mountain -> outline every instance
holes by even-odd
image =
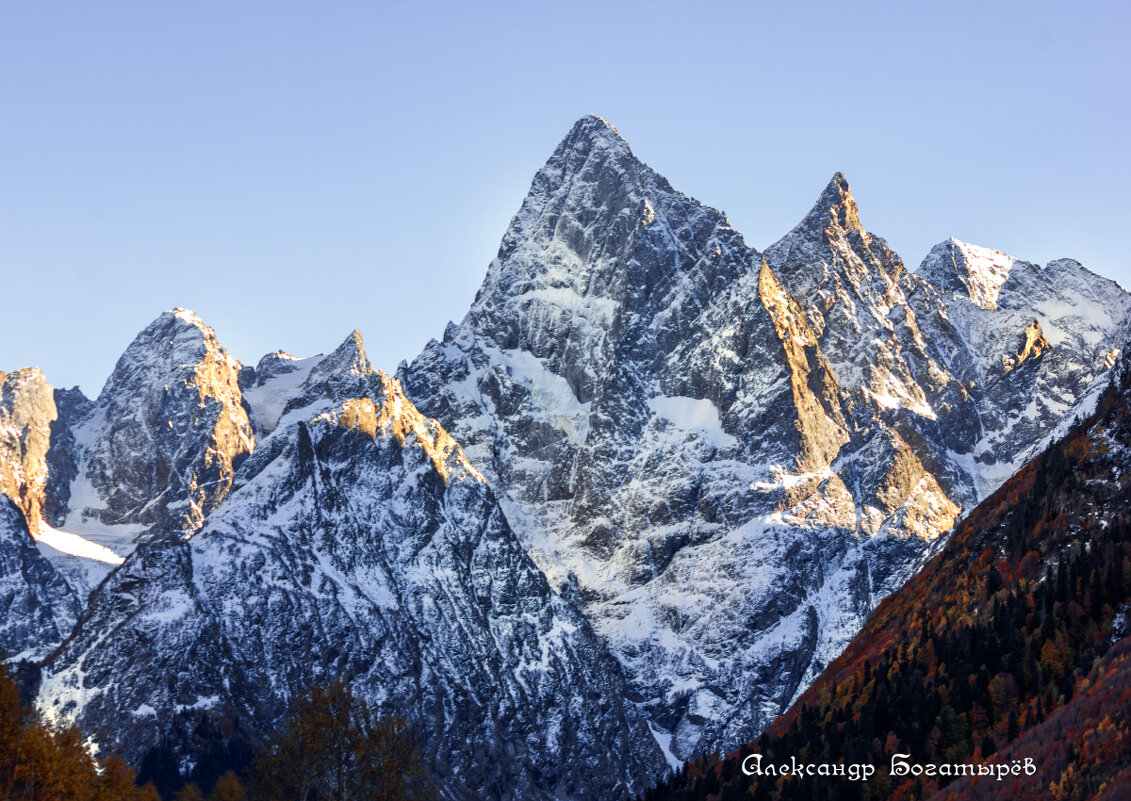
[[[230,489],[236,467],[254,448],[255,440],[238,385],[241,366],[217,341],[214,331],[191,312],[179,309],[163,314],[138,335],[119,360],[101,392],[74,430],[77,448],[78,474],[60,501],[70,509],[62,524],[81,530],[91,524],[113,533],[104,534],[105,544],[125,557],[150,528],[194,530],[207,513],[216,507]]]
[[[509,521],[554,586],[578,600],[594,628],[624,666],[632,694],[674,762],[738,745],[764,730],[849,641],[878,602],[906,579],[934,539],[1019,467],[1076,398],[1107,369],[1131,318],[1131,298],[1116,285],[1066,260],[1040,268],[1012,261],[999,274],[995,304],[980,280],[950,279],[941,264],[958,244],[939,246],[914,274],[881,238],[866,231],[844,175],[835,175],[798,227],[762,253],[747,245],[721,213],[679,193],[638,159],[611,124],[590,116],[577,123],[535,178],[466,317],[397,373],[418,408],[441,421],[496,490]]]
[[[864,224],[845,177],[836,174],[795,229],[762,252],[748,245],[720,212],[680,193],[640,160],[608,121],[587,116],[577,123],[536,176],[467,315],[390,378],[371,367],[357,332],[329,355],[300,359],[279,351],[243,366],[192,311],[161,314],[126,350],[97,399],[51,387],[34,367],[0,379],[0,491],[11,500],[0,566],[23,623],[0,631],[13,652],[41,660],[38,706],[53,721],[78,723],[103,748],[188,769],[207,756],[200,732],[224,732],[252,747],[312,681],[344,677],[367,700],[417,725],[445,793],[454,798],[619,798],[640,791],[666,765],[745,744],[767,728],[846,647],[879,603],[946,544],[946,531],[1070,425],[1075,404],[1097,402],[1131,324],[1131,297],[1069,259],[1040,267],[951,239],[935,248],[915,273]]]
[[[861,783],[831,776],[749,777],[739,766],[758,753],[763,764],[779,764],[794,756],[813,763],[873,765],[866,798],[999,799],[1026,797],[1113,799],[1125,797],[1131,770],[1131,752],[1127,747],[1129,656],[1131,652],[1131,494],[1125,468],[1131,451],[1131,360],[1124,354],[1091,412],[966,516],[938,554],[878,608],[852,643],[769,731],[722,762],[699,763],[671,785],[653,790],[648,799],[804,797],[835,800],[862,797]],[[938,765],[936,776],[897,774],[890,770],[895,754],[907,765]],[[962,765],[987,766],[975,776],[957,772]]]
[[[20,506],[40,547],[83,597],[153,532],[190,531],[227,495],[237,466],[254,449],[255,437],[238,385],[242,366],[219,344],[214,331],[189,310],[177,309],[161,315],[135,338],[118,362],[98,397],[92,402],[78,390],[54,390],[37,368],[13,372],[4,383],[0,423],[7,437],[0,447],[0,488]]]
[[[623,798],[641,790],[664,766],[663,757],[627,694],[619,669],[573,604],[555,594],[514,537],[491,489],[440,425],[417,412],[396,381],[370,367],[357,331],[335,351],[302,366],[302,382],[274,355],[245,377],[254,387],[247,396],[273,399],[251,413],[264,437],[236,471],[223,501],[186,541],[177,520],[167,516],[163,533],[156,528],[94,593],[74,635],[44,667],[38,705],[48,719],[100,733],[99,746],[140,762],[159,744],[184,765],[200,759],[198,729],[222,721],[253,741],[277,724],[289,701],[320,680],[341,679],[385,713],[402,715],[421,733],[424,749],[445,798]],[[292,388],[285,402],[278,395],[280,380]]]

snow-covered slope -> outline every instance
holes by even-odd
[[[280,350],[264,356],[254,369],[245,368],[240,374],[240,384],[244,400],[250,412],[250,418],[257,437],[265,437],[275,428],[290,398],[295,395],[312,370],[321,361],[322,356],[300,359]]]
[[[966,333],[947,319],[936,289],[908,271],[883,240],[865,232],[847,182],[838,173],[797,228],[762,254],[745,244],[720,213],[685,197],[640,161],[607,121],[589,116],[579,121],[536,177],[466,318],[398,372],[410,397],[464,443],[468,457],[497,489],[511,523],[555,586],[579,599],[591,623],[624,665],[633,693],[658,734],[681,759],[748,741],[849,641],[878,600],[900,584],[928,542],[1006,475],[994,465],[1014,458],[1057,423],[1054,406],[1011,439],[982,420],[983,415],[1023,416],[1031,398],[972,390]],[[1026,364],[1047,377],[1047,397],[1077,395],[1106,364],[1085,358],[1054,361],[1035,335]],[[1112,315],[1095,323],[1063,317],[1065,335],[1114,340],[1127,325],[1126,295],[1114,285],[1084,280],[1077,286],[1110,304]],[[1009,282],[991,278],[976,285],[979,299],[1011,297]],[[996,462],[977,459],[989,444]]]
[[[487,484],[440,425],[416,412],[396,381],[370,367],[356,331],[339,349],[317,363],[285,403],[278,424],[237,472],[232,493],[189,540],[158,538],[142,546],[93,594],[85,623],[45,671],[39,706],[52,719],[76,722],[86,730],[114,733],[99,743],[137,759],[157,741],[204,713],[233,715],[261,731],[276,722],[286,702],[318,680],[345,679],[361,696],[417,725],[445,797],[514,799],[623,798],[642,789],[664,766],[662,754],[626,693],[620,671],[573,604],[557,596],[515,539]]]

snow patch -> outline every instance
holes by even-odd
[[[296,369],[268,378],[262,385],[251,387],[243,391],[243,397],[251,410],[250,418],[254,429],[260,436],[268,434],[276,427],[289,399],[295,395],[314,367],[324,358],[317,356],[308,358],[292,360]]]
[[[684,763],[673,752],[671,746],[673,735],[649,721],[648,722],[649,730],[659,746],[669,767],[673,772],[679,770]]]
[[[1003,252],[969,244],[956,240],[952,240],[956,248],[961,254],[965,263],[967,273],[964,281],[968,288],[971,300],[983,309],[996,309],[1000,289],[1008,278],[1012,267],[1017,260]]]
[[[677,396],[672,397],[658,396],[650,399],[647,404],[656,416],[667,421],[676,429],[697,433],[720,449],[737,446],[737,439],[723,429],[717,407],[711,400]]]
[[[59,553],[116,566],[124,563],[124,558],[106,546],[93,542],[78,535],[64,530],[56,529],[43,522],[36,538],[38,542]]]

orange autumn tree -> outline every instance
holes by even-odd
[[[344,683],[337,681],[314,687],[307,696],[296,700],[282,728],[266,745],[255,766],[255,797],[294,799],[298,801],[425,801],[436,796],[414,738],[402,719],[380,717]]]
[[[137,787],[133,770],[115,756],[110,756],[100,764],[93,759],[83,745],[82,737],[76,729],[54,731],[42,723],[28,706],[21,702],[18,689],[5,667],[0,664],[0,799],[7,801],[26,799],[37,801],[161,801],[152,785]]]

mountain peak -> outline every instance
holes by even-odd
[[[366,376],[373,372],[365,350],[363,339],[361,333],[358,329],[354,329],[341,344],[323,362],[321,366],[328,369],[332,366],[337,369],[347,370],[358,375]]]
[[[165,312],[161,315],[160,319],[168,315],[175,319],[198,328],[211,330],[195,312],[189,309],[181,307],[175,307],[173,310]]]
[[[620,141],[624,141],[616,127],[604,117],[590,113],[577,120],[571,131],[571,135],[583,135],[590,138],[614,137]]]
[[[120,358],[99,397],[104,400],[137,381],[140,375],[147,374],[161,377],[152,379],[164,383],[172,372],[197,364],[211,355],[218,360],[229,364],[230,368],[238,372],[240,365],[221,345],[213,329],[192,311],[180,307],[162,313],[139,333]]]
[[[998,295],[1017,260],[1003,252],[966,243],[952,237],[932,248],[916,273],[942,290],[966,294],[979,308],[989,310],[996,309]]]
[[[368,376],[373,372],[366,353],[362,336],[359,330],[355,329],[347,336],[337,348],[320,360],[314,369],[318,375],[328,375],[341,372],[351,372],[357,375]]]
[[[806,218],[806,223],[817,226],[822,230],[833,224],[842,229],[863,232],[859,217],[857,204],[852,195],[849,184],[843,173],[838,171],[829,182]]]
[[[179,308],[164,312],[138,334],[119,359],[95,403],[96,413],[84,431],[84,481],[91,485],[82,492],[96,492],[98,500],[93,506],[82,506],[83,498],[77,498],[70,512],[79,523],[94,515],[105,524],[135,526],[119,544],[129,551],[138,540],[137,526],[151,527],[151,533],[194,527],[226,496],[237,464],[254,448],[254,434],[242,401],[238,378],[243,366],[219,342],[214,331],[191,311]]]
[[[313,359],[308,373],[294,372],[301,377],[301,383],[296,392],[287,398],[281,412],[283,416],[294,410],[306,410],[314,404],[340,403],[346,399],[366,396],[372,391],[379,374],[372,367],[367,357],[360,331],[354,329],[334,351],[324,357]],[[276,415],[269,427],[274,428],[280,418]]]
[[[555,158],[568,158],[572,153],[586,158],[593,153],[605,153],[632,157],[631,147],[614,126],[606,119],[597,115],[589,114],[579,119],[572,127],[570,131],[559,144],[551,161]]]

